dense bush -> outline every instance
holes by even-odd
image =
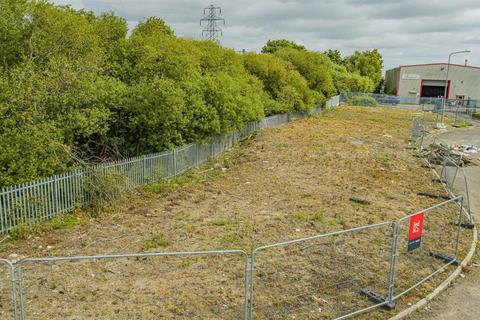
[[[378,104],[376,100],[376,99],[371,96],[367,96],[360,95],[358,96],[354,96],[348,99],[346,102],[352,105],[357,106],[377,106]]]
[[[262,81],[266,92],[276,102],[265,106],[265,113],[268,115],[296,111],[307,111],[315,102],[316,93],[310,89],[307,82],[295,68],[292,64],[276,56],[269,54],[245,54],[244,59],[246,69]]]
[[[328,57],[320,53],[316,52],[287,48],[285,49],[281,49],[275,52],[276,55],[287,61],[291,62],[303,77],[307,80],[309,87],[317,93],[315,103],[324,103],[328,97],[335,95],[338,92],[333,83],[332,72],[333,64]]]
[[[333,82],[336,88],[340,92],[372,92],[376,89],[374,82],[368,77],[362,76],[356,73],[352,73],[347,71],[345,67],[341,65],[335,65],[332,70],[332,74]]]
[[[194,141],[207,140],[213,136],[241,129],[247,121],[258,120],[267,115],[295,111],[307,111],[316,103],[321,103],[341,90],[352,91],[372,91],[375,85],[367,74],[374,69],[356,65],[355,59],[365,61],[362,54],[339,64],[339,52],[326,55],[308,50],[303,46],[287,40],[270,40],[263,50],[270,53],[243,55],[214,43],[176,37],[172,29],[159,18],[149,18],[139,23],[129,36],[126,20],[110,13],[97,15],[87,11],[54,5],[42,0],[0,0],[0,156],[0,186],[15,184],[65,171],[80,164],[156,152]]]

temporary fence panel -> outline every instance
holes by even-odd
[[[247,268],[248,264],[246,252],[238,250],[138,254],[99,256],[47,258],[35,258],[22,260],[16,269],[19,277],[20,314],[22,319],[174,319],[246,319],[248,285]]]
[[[0,319],[17,319],[18,315],[17,310],[17,296],[16,279],[13,264],[9,261],[4,259],[0,259]]]
[[[450,196],[454,195],[453,191],[455,182],[459,173],[459,169],[460,169],[456,161],[451,158],[447,155],[444,155],[443,160],[443,164],[440,170],[440,176],[441,182],[445,184],[446,189]]]
[[[398,221],[398,234],[395,247],[395,261],[394,282],[392,286],[393,300],[397,299],[431,278],[435,275],[445,270],[445,268],[457,262],[460,237],[461,227],[453,222],[460,220],[461,211],[455,202],[459,202],[461,207],[462,197],[457,197],[419,212],[405,216]]]
[[[461,222],[470,224],[473,222],[470,207],[470,196],[468,184],[468,179],[463,169],[459,166],[459,162],[461,158],[453,160],[450,156],[446,155],[444,157],[443,165],[439,172],[440,180],[444,185],[447,192],[450,197],[455,197],[455,195],[462,195],[464,200],[463,201],[463,213]]]
[[[417,150],[421,149],[422,144],[425,130],[423,124],[421,123],[421,119],[417,118],[414,118],[412,126],[411,139],[410,137],[411,144],[413,144]]]
[[[386,302],[371,302],[367,295],[361,294],[362,290],[366,293],[373,292],[386,297],[391,263],[390,255],[392,246],[393,223],[386,222],[378,224],[260,247],[253,251],[251,265],[251,301],[251,319],[284,319],[288,318],[309,319],[331,319],[359,313],[386,304]]]
[[[470,196],[468,178],[464,170],[460,165],[462,161],[462,155],[452,149],[452,147],[434,135],[433,140],[429,145],[426,160],[428,164],[436,173],[440,181],[444,186],[447,196],[451,197],[455,197],[455,195],[463,195],[463,211],[461,223],[469,225],[471,227],[473,222],[470,203]],[[425,144],[426,138],[422,137],[422,143]]]

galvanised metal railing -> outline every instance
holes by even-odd
[[[173,150],[94,165],[30,182],[0,189],[0,234],[8,232],[20,224],[33,224],[56,217],[88,204],[92,200],[91,187],[96,184],[95,176],[111,176],[114,183],[123,184],[126,191],[162,179],[170,179],[184,173],[192,168],[229,149],[236,143],[254,132],[264,128],[274,127],[288,122],[292,119],[320,113],[322,107],[316,106],[308,113],[299,112],[283,114],[267,117],[261,121],[248,123],[243,130],[215,138],[208,144],[194,143],[183,146]],[[340,104],[337,96],[328,101],[329,107]]]

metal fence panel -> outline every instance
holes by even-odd
[[[396,249],[395,280],[394,286],[395,292],[393,299],[397,299],[444,270],[447,266],[456,263],[461,227],[453,223],[460,218],[461,211],[455,202],[459,202],[461,207],[462,197],[457,197],[419,212],[405,216],[398,221],[398,233]],[[418,248],[412,247],[412,241],[419,238],[410,238],[415,227],[422,228],[421,226],[415,225],[419,220],[414,218],[419,216],[423,217],[423,232],[417,245],[419,244]]]
[[[392,244],[393,223],[386,222],[378,224],[271,245],[258,248],[252,253],[251,274],[251,294],[250,319],[284,319],[288,318],[307,319],[328,319],[337,318],[362,312],[387,303],[372,303],[366,295],[361,294],[362,290],[368,290],[387,297],[389,274],[391,267],[390,255]]]
[[[185,146],[182,148],[175,150],[176,158],[176,174],[178,175],[183,173],[196,166],[196,146],[195,144],[192,144]]]
[[[246,319],[248,283],[247,270],[247,254],[239,250],[223,250],[219,251],[208,251],[97,256],[24,259],[17,267],[20,280],[20,301],[21,319],[195,319]]]
[[[15,273],[13,264],[9,261],[4,259],[0,259],[0,319],[17,319],[18,315],[17,310],[17,291],[15,279]]]

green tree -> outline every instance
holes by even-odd
[[[127,45],[127,40],[128,26],[126,20],[118,17],[110,13],[102,13],[99,17],[94,19],[92,23],[94,32],[98,37],[101,50],[104,57],[103,66],[103,73],[114,76],[119,76],[119,72],[123,63],[123,51]]]
[[[354,73],[358,73],[359,75],[369,77],[373,82],[376,88],[380,85],[382,80],[382,73],[383,63],[382,56],[377,49],[367,51],[356,51],[351,55],[345,58],[345,65],[348,71]]]
[[[214,74],[206,75],[203,80],[205,88],[204,99],[207,105],[214,108],[217,112],[221,130],[219,133],[226,133],[242,129],[247,121],[261,120],[264,116],[263,106],[269,97],[263,92],[261,82],[252,76],[246,74],[242,77],[234,77],[222,72]]]
[[[185,142],[182,136],[182,131],[186,123],[182,115],[185,107],[185,92],[172,80],[156,76],[150,79],[144,79],[133,85],[129,88],[122,104],[123,109],[119,111],[123,122],[123,127],[117,128],[118,132],[122,134],[121,145],[117,147],[126,151],[124,152],[131,155],[137,154],[158,152],[167,149],[172,148]]]
[[[261,80],[265,89],[268,94],[276,103],[266,106],[265,113],[269,115],[294,111],[306,111],[313,106],[315,98],[315,93],[308,87],[308,83],[300,74],[291,63],[271,54],[255,54],[252,53],[244,55],[245,66],[249,72]]]
[[[334,63],[338,65],[342,65],[343,63],[343,62],[340,51],[338,50],[334,50],[330,49],[322,53],[325,55]]]
[[[335,95],[337,91],[333,83],[332,72],[333,63],[324,55],[318,52],[306,51],[307,50],[301,51],[293,49],[281,49],[274,54],[292,63],[298,71],[307,81],[311,89],[317,92],[315,103],[323,103],[326,99],[328,97]]]
[[[26,0],[0,0],[0,66],[6,68],[20,61],[26,52],[28,43],[27,42],[29,34],[29,23],[26,15],[28,4]]]
[[[134,37],[138,36],[160,38],[163,36],[174,36],[173,30],[161,19],[154,17],[150,17],[144,21],[140,22],[133,31],[132,36]]]
[[[339,91],[372,91],[378,83],[378,72],[381,68],[381,57],[376,50],[356,53],[345,60],[345,66],[341,65],[339,52],[331,49],[324,54],[311,51],[289,40],[269,40],[263,50],[267,54],[253,54],[241,55],[216,43],[176,37],[173,31],[163,20],[153,17],[140,22],[129,36],[126,20],[109,13],[97,15],[90,11],[77,10],[67,6],[56,6],[44,0],[0,0],[0,166],[0,186],[18,183],[64,171],[85,162],[139,155],[175,147],[184,143],[207,140],[214,136],[243,128],[248,121],[260,120],[263,116],[292,111],[306,111],[315,103],[321,103]]]
[[[332,72],[333,80],[334,84],[338,92],[373,92],[375,89],[375,85],[372,80],[368,77],[362,76],[356,73],[348,72],[344,66],[336,65],[333,68],[333,74]]]
[[[30,14],[31,35],[28,40],[29,46],[28,55],[30,59],[39,65],[46,64],[53,57],[62,56],[72,61],[82,61],[81,63],[90,65],[96,65],[103,59],[99,45],[100,41],[98,35],[94,33],[94,28],[88,18],[90,13],[82,11],[77,11],[69,7],[58,7],[46,2],[35,2],[31,5]]]
[[[36,91],[36,82],[31,79],[36,75],[31,67],[15,66],[11,72],[7,72],[0,75],[0,151],[0,186],[22,183],[37,178],[47,176],[63,171],[71,164],[70,149],[64,142],[63,135],[58,125],[45,114],[45,109],[41,107]]]
[[[301,50],[306,50],[306,48],[302,45],[296,44],[295,42],[284,39],[279,39],[281,40],[268,40],[266,44],[262,49],[262,53],[272,53],[272,54],[281,49],[290,48],[290,49]]]

